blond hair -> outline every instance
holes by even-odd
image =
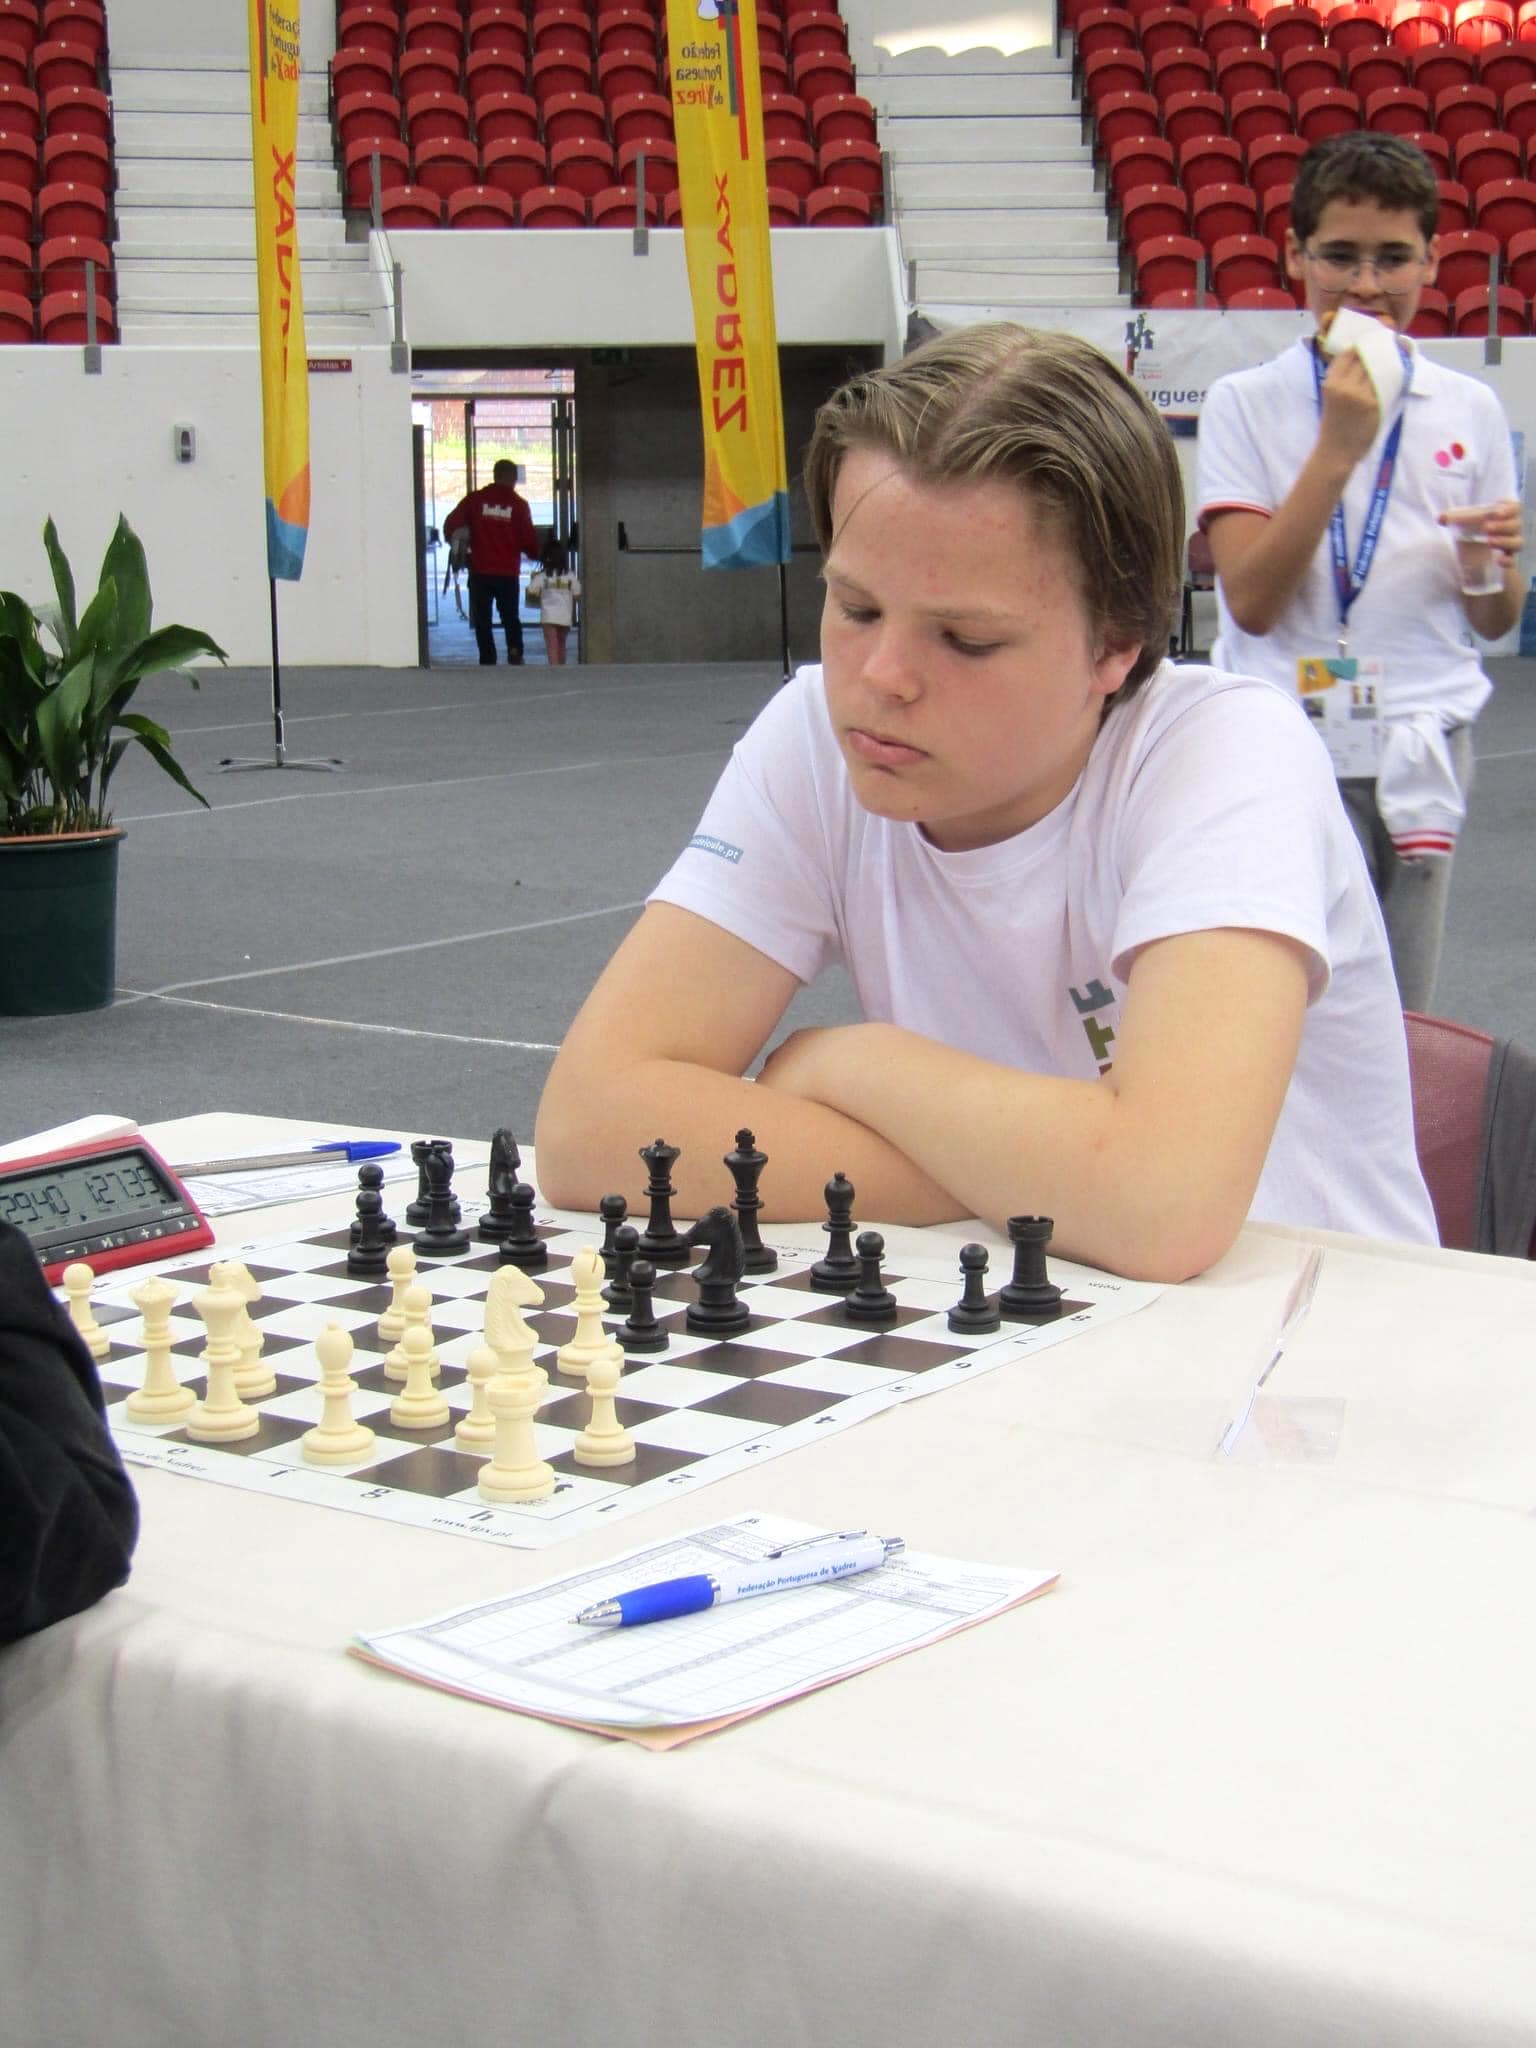
[[[918,481],[932,484],[994,480],[1016,484],[1047,518],[1074,562],[1098,653],[1137,645],[1141,651],[1110,706],[1124,700],[1147,680],[1165,655],[1182,596],[1184,509],[1181,477],[1171,436],[1155,409],[1105,353],[1073,335],[997,321],[941,334],[894,364],[852,379],[819,408],[805,462],[805,484],[817,538],[824,555],[832,544],[832,495],[844,456],[854,448],[887,450]]]

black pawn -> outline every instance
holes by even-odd
[[[823,1226],[829,1241],[826,1255],[809,1269],[808,1280],[813,1291],[846,1295],[859,1279],[860,1265],[852,1247],[854,1187],[840,1171],[827,1185],[824,1192],[828,1210],[828,1220]]]
[[[548,1249],[544,1240],[538,1236],[533,1220],[535,1192],[531,1184],[519,1182],[513,1186],[509,1198],[513,1221],[507,1235],[501,1240],[499,1262],[514,1264],[529,1272],[543,1269],[548,1264]]]
[[[857,1240],[859,1279],[856,1289],[846,1296],[846,1313],[851,1320],[867,1325],[888,1326],[896,1321],[898,1310],[897,1298],[884,1284],[881,1271],[885,1240],[879,1231],[870,1230],[860,1234]]]
[[[613,1311],[619,1313],[627,1312],[633,1306],[633,1291],[630,1276],[638,1255],[639,1231],[632,1225],[622,1222],[615,1230],[611,1253],[607,1253],[609,1278],[602,1290],[603,1296]]]
[[[615,1333],[618,1343],[627,1352],[661,1352],[669,1346],[668,1332],[656,1319],[652,1305],[652,1292],[656,1282],[656,1269],[650,1261],[638,1257],[630,1270],[629,1279],[633,1300],[630,1315]]]
[[[681,1151],[659,1138],[640,1150],[639,1155],[647,1165],[649,1176],[646,1192],[650,1207],[648,1224],[640,1239],[640,1249],[644,1257],[656,1266],[681,1266],[688,1262],[688,1246],[673,1224],[670,1205],[675,1190],[670,1180],[670,1172]]]
[[[432,1147],[432,1140],[418,1140],[409,1144],[410,1156],[418,1171],[417,1194],[408,1204],[403,1214],[408,1228],[416,1229],[425,1225],[428,1219],[428,1186],[426,1162]]]
[[[958,1256],[963,1278],[962,1298],[947,1313],[948,1328],[959,1334],[981,1334],[998,1330],[1001,1322],[1001,1309],[987,1293],[985,1277],[989,1263],[989,1253],[984,1245],[972,1242],[963,1246]]]
[[[356,1199],[358,1234],[347,1255],[346,1265],[349,1276],[373,1278],[386,1274],[389,1239],[385,1233],[382,1197],[377,1188],[361,1185]]]
[[[469,1234],[458,1225],[451,1185],[453,1162],[451,1150],[435,1143],[429,1149],[426,1161],[428,1188],[428,1218],[415,1240],[416,1251],[431,1257],[451,1257],[468,1250]]]
[[[1020,1216],[1007,1218],[1007,1232],[1014,1248],[1013,1277],[998,1293],[1001,1315],[1011,1320],[1042,1321],[1057,1317],[1061,1313],[1062,1289],[1049,1281],[1045,1250],[1053,1231],[1053,1218]]]
[[[608,1194],[601,1198],[599,1205],[599,1214],[604,1224],[604,1237],[600,1252],[607,1273],[611,1276],[614,1270],[614,1254],[616,1235],[619,1228],[624,1225],[627,1215],[627,1200],[622,1194]]]
[[[488,1205],[478,1224],[476,1234],[480,1240],[500,1244],[514,1226],[516,1218],[511,1199],[521,1161],[517,1146],[509,1130],[499,1127],[492,1137],[488,1174]]]
[[[745,1127],[736,1133],[735,1148],[723,1161],[735,1181],[736,1195],[731,1205],[737,1216],[745,1253],[745,1272],[766,1273],[778,1270],[778,1254],[763,1244],[759,1233],[758,1214],[763,1205],[756,1189],[768,1157],[756,1148],[754,1133]]]
[[[357,1168],[359,1189],[367,1188],[379,1192],[382,1210],[383,1169],[375,1162],[366,1162]],[[380,1224],[387,1242],[394,1243],[397,1233],[396,1223],[387,1214],[381,1213]],[[363,1229],[360,1215],[350,1224],[350,1242],[356,1245]]]

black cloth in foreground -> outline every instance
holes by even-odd
[[[106,1426],[100,1381],[87,1349],[48,1287],[30,1244],[17,1230],[0,1222],[0,1645],[13,1641],[89,1606],[126,1579],[138,1531],[138,1502]]]

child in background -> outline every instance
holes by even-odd
[[[538,602],[549,665],[565,665],[568,634],[574,621],[575,600],[580,596],[580,580],[571,572],[569,552],[565,544],[551,535],[542,550],[539,570],[528,581],[529,599]]]

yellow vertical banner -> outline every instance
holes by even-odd
[[[703,426],[705,470],[701,542],[705,567],[745,567],[788,561],[790,553],[784,433],[773,293],[756,16],[749,0],[666,0],[682,222],[693,310]]]
[[[272,579],[298,580],[302,571],[310,512],[308,385],[296,210],[297,138],[300,79],[300,0],[247,0],[249,19],[257,287],[263,408],[268,571]]]

